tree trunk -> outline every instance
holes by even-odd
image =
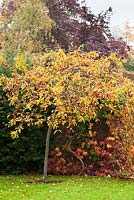
[[[49,150],[50,136],[52,131],[52,127],[51,124],[48,128],[46,139],[45,153],[44,162],[44,166],[43,179],[45,183],[48,183],[47,176],[48,162],[48,158]]]

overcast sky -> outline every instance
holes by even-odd
[[[87,5],[90,7],[93,12],[93,13],[97,14],[102,11],[107,9],[111,6],[113,10],[113,16],[111,18],[111,26],[117,26],[115,25],[122,26],[123,26],[123,23],[128,19],[132,22],[134,22],[134,0],[86,0]]]

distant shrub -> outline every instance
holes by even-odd
[[[127,63],[126,62],[124,66],[125,68],[126,69],[129,71],[134,71],[134,60],[129,60]]]

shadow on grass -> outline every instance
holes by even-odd
[[[47,181],[39,180],[31,180],[33,181],[28,181],[25,183],[32,184],[52,184],[53,185],[62,183],[64,181],[62,181],[56,180],[58,181],[54,180],[56,181],[52,180],[45,180]]]

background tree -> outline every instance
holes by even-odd
[[[18,22],[12,24],[12,30],[10,26],[10,36],[8,40],[12,40],[12,43],[16,43],[16,38],[23,43],[22,47],[31,51],[37,51],[42,50],[43,44],[48,46],[50,48],[54,48],[56,41],[60,47],[65,49],[67,51],[71,48],[81,48],[82,51],[97,51],[104,55],[109,54],[112,52],[117,51],[121,54],[126,56],[127,52],[126,50],[127,46],[124,42],[113,38],[109,26],[110,16],[113,10],[110,8],[104,12],[100,13],[97,17],[91,11],[85,4],[86,3],[81,4],[76,0],[50,0],[52,1],[44,0],[32,1],[28,0],[22,1],[4,0],[2,10],[2,14],[7,22],[5,28],[6,32],[9,36],[9,30],[7,33],[7,23],[8,27],[12,20],[13,21],[12,17],[16,19],[13,20]],[[55,25],[52,24],[51,20],[55,21]],[[49,34],[51,31],[51,36],[49,39]],[[18,45],[17,48],[19,49],[21,45]],[[8,41],[3,38],[2,41]],[[16,49],[16,46],[12,47]],[[21,6],[19,6],[19,1]],[[47,7],[45,7],[45,2]],[[52,30],[49,32],[50,28]],[[27,23],[24,22],[27,21]]]
[[[14,1],[10,1],[6,0],[8,1],[4,1],[1,11],[1,25],[0,29],[1,37],[1,45],[2,51],[6,52],[10,54],[13,52],[37,52],[42,51],[45,47],[45,43],[49,38],[51,30],[52,25],[53,21],[49,18],[48,14],[48,10],[44,2],[39,0],[26,0],[22,1],[20,0]]]
[[[127,20],[124,24],[124,32],[123,30],[124,39],[128,45],[131,45],[129,46],[133,45],[134,39],[134,26]]]
[[[51,18],[55,21],[56,25],[53,29],[53,34],[56,39],[60,45],[60,46],[66,50],[68,50],[71,45],[75,47],[80,47],[84,51],[97,51],[103,54],[104,55],[112,53],[110,52],[118,51],[119,54],[126,55],[127,53],[126,48],[127,48],[126,44],[122,41],[117,39],[115,40],[110,31],[109,25],[110,17],[112,13],[112,11],[111,7],[107,10],[106,11],[101,13],[97,16],[94,15],[91,11],[85,4],[86,3],[81,4],[76,0],[50,0],[52,1],[47,1],[47,5],[49,10],[49,14]]]

